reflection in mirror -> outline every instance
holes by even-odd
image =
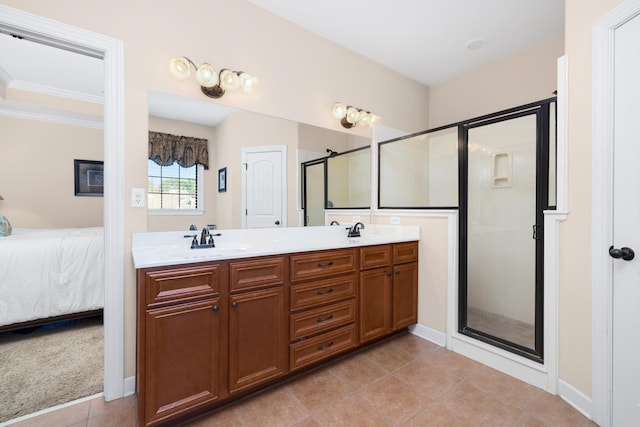
[[[153,131],[208,139],[209,148],[209,169],[204,171],[204,209],[198,215],[174,215],[152,216],[148,219],[148,231],[158,231],[187,229],[194,222],[199,228],[207,224],[216,224],[218,228],[242,228],[242,193],[247,190],[242,188],[242,150],[251,147],[287,146],[287,227],[305,225],[302,210],[300,163],[326,157],[327,147],[339,153],[370,144],[370,138],[318,127],[260,114],[227,107],[210,100],[188,98],[172,94],[150,91],[148,97],[149,117],[149,130]],[[227,192],[218,193],[217,170],[227,167]],[[323,194],[319,204],[324,205]]]
[[[458,206],[458,130],[456,126],[436,131],[413,135],[386,142],[379,143],[379,208],[442,208]]]
[[[325,191],[325,162],[322,158],[321,160],[309,162],[303,164],[303,198],[303,208],[305,220],[304,223],[305,226],[320,226],[325,225],[324,209]]]
[[[333,156],[327,158],[327,195],[326,208],[343,209],[341,208],[362,209],[369,208],[371,196],[370,192],[371,164],[370,147],[366,146]]]

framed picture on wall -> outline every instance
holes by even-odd
[[[91,196],[102,197],[104,194],[104,162],[100,161],[82,160],[74,159],[74,188],[76,196]]]
[[[227,172],[227,168],[225,167],[218,170],[218,192],[226,192],[227,188],[227,177],[226,179]]]

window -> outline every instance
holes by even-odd
[[[203,166],[199,164],[189,167],[182,167],[176,162],[168,166],[161,166],[149,158],[148,163],[148,208],[156,214],[168,213],[168,214],[201,212],[204,208],[203,204]]]

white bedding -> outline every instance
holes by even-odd
[[[14,229],[11,235],[0,238],[0,326],[55,316],[70,314],[103,308],[104,292],[104,240],[102,227],[88,228],[44,229]]]

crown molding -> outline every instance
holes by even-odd
[[[99,116],[58,110],[16,103],[6,102],[0,102],[0,117],[8,117],[47,122],[65,125],[74,126],[97,129],[104,129],[103,117]]]
[[[99,104],[103,104],[105,98],[101,95],[93,95],[72,91],[26,82],[17,80],[11,80],[7,85],[8,88],[37,93],[58,97]],[[1,71],[0,73],[0,78],[2,78]]]

